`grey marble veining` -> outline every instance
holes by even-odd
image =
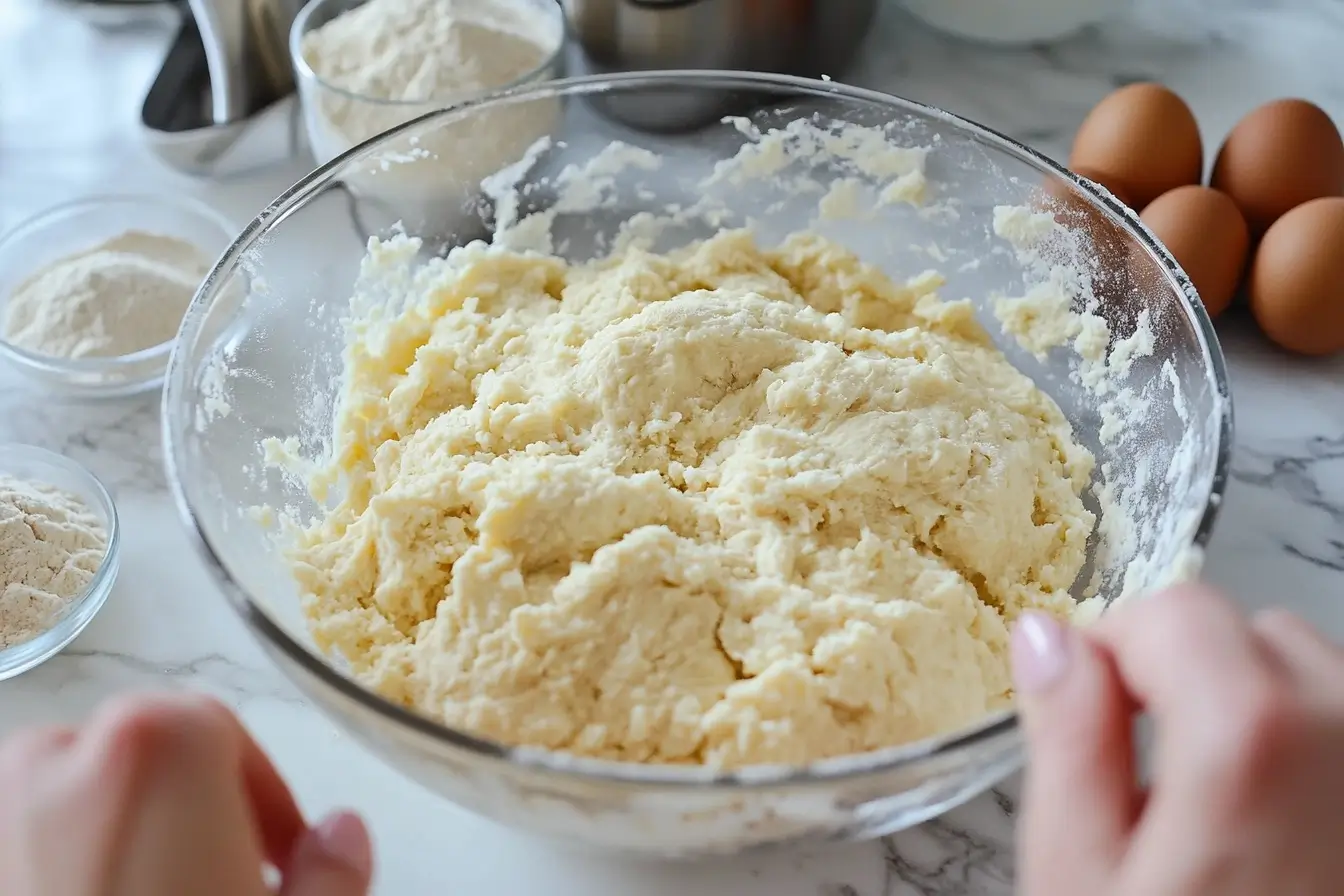
[[[65,654],[33,673],[0,685],[0,735],[23,724],[81,717],[105,696],[128,689],[181,686],[210,690],[235,705],[292,781],[305,807],[315,812],[350,804],[369,814],[377,841],[379,894],[522,892],[550,896],[677,896],[689,892],[745,896],[1003,896],[1013,891],[1015,781],[931,823],[877,843],[815,848],[688,865],[639,862],[572,853],[500,829],[445,804],[380,764],[340,735],[275,672],[222,601],[181,531],[162,476],[158,405],[152,398],[101,404],[57,402],[0,368],[0,440],[31,442],[66,452],[95,470],[115,491],[126,532],[121,581],[103,614]],[[1165,5],[1137,2],[1142,24],[1116,25],[1049,47],[994,51],[937,36],[890,8],[850,80],[949,108],[1062,158],[1081,116],[1110,88],[1139,78],[1164,79],[1190,99],[1212,146],[1253,103],[1286,93],[1310,97],[1344,121],[1344,87],[1336,49],[1344,39],[1344,7],[1333,0],[1182,0]],[[142,28],[112,33],[91,28],[54,0],[6,0],[0,11],[0,230],[59,200],[109,189],[152,189],[197,194],[241,225],[304,170],[303,161],[222,187],[194,181],[160,167],[135,133],[138,103],[163,51],[164,33]],[[1344,360],[1310,361],[1289,358],[1267,347],[1239,311],[1221,325],[1239,420],[1232,479],[1206,572],[1252,607],[1280,603],[1294,607],[1337,637],[1344,637]]]

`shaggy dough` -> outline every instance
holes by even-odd
[[[736,230],[665,257],[636,250],[587,266],[475,244],[412,270],[413,240],[373,245],[365,272],[387,265],[381,288],[403,293],[404,312],[367,325],[352,338],[329,478],[344,491],[327,515],[299,534],[291,552],[316,637],[381,693],[458,728],[504,742],[639,762],[798,763],[894,745],[956,729],[1011,703],[1007,625],[1027,607],[1066,615],[1094,519],[1079,499],[1094,464],[1056,405],[996,350],[965,302],[942,301],[934,273],[898,285],[836,244],[804,234],[769,252]]]

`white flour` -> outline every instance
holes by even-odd
[[[0,475],[0,649],[5,649],[35,638],[56,623],[62,611],[89,585],[102,561],[107,545],[107,534],[100,519],[78,496],[50,486]]]
[[[5,309],[4,336],[10,343],[36,353],[67,358],[105,358],[126,355],[174,340],[183,315],[211,262],[196,246],[176,238],[137,231],[128,231],[90,249],[54,261],[24,280],[10,295]]]
[[[303,58],[322,81],[358,97],[389,101],[399,105],[360,100],[331,92],[320,94],[323,117],[353,145],[428,111],[432,105],[447,105],[517,81],[538,69],[558,46],[559,39],[528,5],[497,0],[372,0],[316,28],[303,38]]]

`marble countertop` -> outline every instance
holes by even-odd
[[[996,896],[1012,892],[1014,786],[1010,784],[928,825],[876,842],[682,866],[571,853],[499,828],[447,804],[364,753],[303,701],[270,665],[217,593],[182,532],[163,480],[155,399],[89,404],[63,403],[0,368],[0,441],[23,441],[62,451],[88,465],[113,488],[125,523],[123,567],[115,592],[95,624],[62,655],[32,673],[0,684],[0,735],[29,723],[77,719],[110,693],[131,689],[184,686],[215,692],[236,707],[291,781],[308,811],[352,805],[371,819],[379,861],[377,894],[517,892],[549,896],[706,893],[739,896]],[[939,38],[892,12],[850,80],[949,108],[1060,156],[1081,117],[1109,88],[1134,79],[1162,79],[1188,97],[1213,145],[1254,103],[1284,94],[1308,96],[1344,122],[1344,83],[1334,77],[1344,18],[1334,0],[1294,0],[1257,4],[1228,0],[1186,0],[1157,18],[1163,37],[1115,26],[1049,47],[992,51]],[[110,31],[94,28],[58,0],[5,0],[0,6],[0,231],[58,201],[109,190],[152,190],[201,196],[241,226],[308,167],[302,159],[222,185],[193,180],[161,166],[137,133],[139,103],[159,64],[168,35],[160,25]],[[1252,606],[1279,603],[1294,607],[1336,637],[1344,637],[1344,358],[1311,362],[1289,358],[1268,347],[1236,313],[1222,327],[1239,421],[1232,483],[1208,558],[1207,576]]]

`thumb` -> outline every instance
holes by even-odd
[[[367,896],[372,875],[372,848],[366,827],[357,815],[347,812],[339,812],[331,815],[303,835],[294,851],[284,875],[280,896]]]
[[[1120,859],[1140,808],[1131,727],[1131,703],[1109,656],[1081,634],[1044,613],[1026,613],[1017,621],[1012,638],[1012,655],[1018,704],[1027,740],[1028,764],[1020,842],[1023,892],[1032,894],[1100,892]]]

